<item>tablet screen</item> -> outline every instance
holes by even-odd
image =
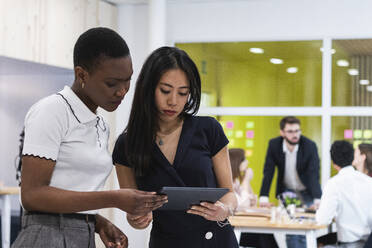
[[[226,188],[214,188],[192,187],[164,187],[157,193],[162,194],[166,194],[168,197],[168,202],[158,209],[156,210],[188,210],[193,205],[198,205],[202,202],[209,202],[214,203],[218,200],[230,190]]]

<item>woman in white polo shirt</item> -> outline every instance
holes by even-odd
[[[22,219],[22,230],[12,247],[95,247],[94,232],[98,232],[107,247],[128,247],[125,235],[107,220],[97,214],[97,209],[115,207],[133,214],[145,214],[159,207],[167,201],[166,197],[157,195],[153,192],[146,192],[130,189],[102,191],[103,186],[113,167],[112,161],[108,148],[109,127],[106,121],[96,113],[98,106],[110,112],[116,109],[129,89],[132,72],[132,63],[128,47],[122,37],[112,30],[105,28],[93,28],[82,34],[77,41],[74,48],[74,65],[75,79],[71,88],[67,86],[58,93],[44,98],[31,107],[25,119],[25,137],[23,151],[21,198],[25,213]]]

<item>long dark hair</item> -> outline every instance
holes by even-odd
[[[175,47],[161,47],[152,52],[145,62],[142,68],[137,80],[133,102],[128,124],[124,131],[126,136],[125,143],[125,153],[129,164],[134,170],[136,176],[140,176],[144,175],[149,167],[153,147],[153,143],[155,139],[158,128],[158,115],[155,103],[155,89],[162,75],[166,72],[172,69],[179,69],[185,72],[190,86],[190,95],[181,115],[183,116],[196,114],[200,106],[201,90],[201,84],[199,72],[195,64],[187,54],[182,50]]]
[[[361,143],[363,144],[359,144],[358,147],[360,151],[360,153],[365,155],[366,157],[365,161],[364,162],[364,168],[367,172],[369,175],[372,171],[372,144]]]
[[[229,156],[231,165],[232,173],[232,177],[234,181],[237,177],[241,183],[242,179],[242,177],[240,173],[240,165],[245,159],[245,153],[243,149],[239,148],[230,148],[229,151]]]

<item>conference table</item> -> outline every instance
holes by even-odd
[[[307,248],[317,248],[317,237],[325,235],[331,232],[335,232],[335,225],[331,225],[329,226],[316,224],[314,220],[314,214],[300,213],[296,213],[296,218],[283,221],[271,221],[270,214],[266,213],[252,211],[248,213],[240,212],[229,218],[229,220],[234,229],[237,239],[240,240],[240,236],[242,232],[244,232],[274,234],[275,238],[280,237],[285,237],[286,234],[305,235],[306,239]],[[278,246],[282,248],[286,247],[285,242],[278,242]]]
[[[10,246],[10,240],[11,220],[11,204],[10,195],[14,195],[19,194],[20,187],[0,187],[1,216],[2,238],[2,248],[9,248]]]

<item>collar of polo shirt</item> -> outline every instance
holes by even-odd
[[[79,122],[83,123],[87,123],[97,119],[97,115],[90,110],[81,100],[72,90],[69,86],[65,86],[63,90],[59,92],[65,99],[70,106],[75,116],[78,120]]]

